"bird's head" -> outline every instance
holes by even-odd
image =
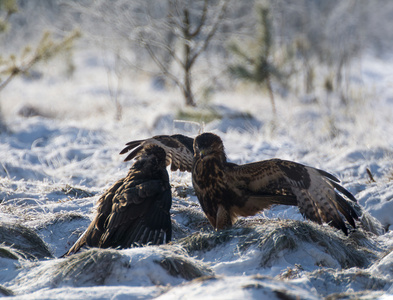
[[[199,157],[202,159],[214,157],[226,162],[226,157],[223,143],[220,137],[212,133],[204,133],[197,136],[194,141],[194,151],[195,157]]]
[[[166,164],[166,153],[164,149],[159,146],[152,144],[146,146],[141,153],[136,159],[143,165],[144,168],[158,168],[156,169],[164,168],[165,170]]]

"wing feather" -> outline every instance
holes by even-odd
[[[340,182],[340,180],[332,174],[320,169],[314,169],[318,171],[318,172],[321,175],[326,178],[330,180],[330,182],[334,187],[336,189],[343,194],[349,199],[353,201],[353,202],[357,202],[357,199],[347,190],[341,185],[339,184]]]
[[[324,177],[328,178],[333,181],[336,182],[340,182],[340,180],[335,176],[330,173],[320,169],[314,168],[319,173]]]
[[[310,167],[294,162],[276,159],[272,159],[253,163],[241,165],[236,165],[232,164],[227,170],[232,170],[233,181],[244,189],[246,189],[255,194],[250,198],[254,201],[264,201],[271,204],[274,201],[278,204],[298,205],[300,212],[307,218],[318,223],[326,222],[347,234],[347,227],[344,220],[347,220],[350,225],[355,228],[355,221],[359,216],[344,196],[350,200],[356,202],[356,198],[347,190],[339,184],[336,177],[325,171]],[[274,195],[276,196],[269,199],[269,195]]]
[[[100,239],[102,235],[105,230],[105,224],[107,219],[111,212],[112,208],[112,201],[115,196],[116,198],[116,192],[123,184],[126,178],[122,178],[112,185],[112,187],[108,190],[101,196],[97,202],[98,205],[97,214],[95,218],[84,232],[73,245],[62,257],[73,254],[77,252],[83,247],[87,245],[98,245]]]
[[[120,153],[120,154],[124,154],[138,146],[146,140],[135,140],[137,141],[132,141],[125,144],[128,146],[124,148]]]
[[[355,210],[349,203],[348,201],[343,198],[340,194],[336,193],[336,199],[340,213],[342,214],[351,225],[351,226],[355,228],[356,226],[354,220],[356,220],[358,219],[358,215]]]
[[[165,165],[165,153],[161,148],[154,146],[149,146],[144,149],[141,157],[134,163],[126,177],[116,182],[106,193],[102,195],[98,201],[97,215],[84,233],[64,256],[76,253],[83,246],[107,248],[112,247],[128,248],[138,243],[162,243],[166,235],[166,242],[169,242],[171,238],[171,227],[170,210],[172,202],[171,191],[168,174]]]
[[[357,203],[357,199],[354,197],[352,193],[351,193],[341,185],[336,182],[331,182],[330,180],[330,182],[334,187],[337,190],[341,193],[345,195],[347,198],[356,203]]]
[[[170,136],[168,135],[163,135],[155,136],[149,139],[132,141],[126,144],[127,145],[119,154],[124,154],[130,151],[132,152],[124,159],[127,161],[137,158],[145,147],[152,144],[157,145],[164,149],[166,153],[166,166],[171,165],[171,170],[173,171],[178,170],[191,172],[192,168],[193,156],[193,138],[183,135],[178,134]]]
[[[165,232],[171,231],[171,223],[169,211],[172,199],[169,185],[164,186],[161,180],[150,180],[134,186],[125,190],[126,196],[121,197],[113,203],[112,212],[108,217],[105,227],[105,231],[100,240],[99,246],[104,248],[116,246],[123,248],[131,247],[134,243],[144,244],[150,241],[150,237],[157,231],[163,230]],[[134,238],[132,233],[137,230],[138,233]]]

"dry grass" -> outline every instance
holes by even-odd
[[[354,294],[348,298],[348,294],[344,293],[351,288],[355,290],[352,292],[365,291],[378,291],[385,290],[392,285],[392,280],[389,280],[382,276],[380,277],[371,274],[366,270],[353,268],[351,269],[339,271],[331,269],[319,269],[306,275],[308,279],[317,290],[319,294],[326,297],[330,294],[329,299],[362,299]],[[370,296],[368,299],[377,299]]]
[[[8,246],[0,245],[0,258],[3,258],[16,260],[23,259],[27,259],[26,255],[22,252],[18,250]]]
[[[104,249],[90,249],[90,250],[79,253],[66,258],[67,259],[62,260],[53,268],[54,272],[52,276],[52,282],[56,287],[61,283],[67,283],[69,282],[76,286],[93,285],[103,285],[106,279],[111,275],[114,265],[125,256],[122,253],[116,250]],[[129,265],[124,267],[130,267]]]
[[[61,192],[70,197],[75,198],[85,198],[94,196],[95,194],[86,190],[70,186],[71,185],[66,184],[62,189],[61,187]]]
[[[1,285],[0,286],[0,296],[12,296],[14,295],[13,291]]]
[[[250,248],[257,249],[260,253],[261,259],[259,264],[263,267],[270,267],[282,252],[292,252],[306,248],[308,244],[313,245],[336,260],[340,264],[341,268],[362,267],[368,266],[375,260],[380,249],[376,242],[369,238],[364,234],[359,234],[348,237],[327,226],[321,226],[308,222],[289,220],[261,220],[258,222],[244,223],[239,223],[234,227],[230,229],[216,232],[198,232],[191,235],[178,241],[191,255],[198,251],[207,252],[215,249],[221,245],[232,243],[235,251],[245,252]],[[320,262],[321,266],[329,266],[328,262]]]
[[[172,256],[164,257],[161,261],[155,261],[171,275],[177,277],[179,276],[187,280],[191,280],[197,278],[205,276],[209,276],[213,275],[213,272],[200,262],[196,260],[191,260],[186,257],[178,255],[174,255]]]
[[[18,224],[14,224],[0,223],[0,239],[4,246],[9,246],[16,250],[19,253],[23,253],[23,257],[34,260],[37,259],[52,258],[53,256],[48,247],[43,241],[33,230]]]
[[[53,272],[49,277],[53,279],[51,282],[54,286],[58,286],[62,284],[71,284],[75,286],[104,285],[107,279],[113,277],[114,273],[123,272],[119,269],[125,269],[125,273],[129,269],[133,268],[133,259],[125,252],[112,249],[103,249],[93,248],[71,256],[61,260],[48,271]],[[212,275],[213,273],[205,264],[189,257],[185,251],[175,246],[166,245],[165,247],[155,248],[151,257],[152,261],[162,268],[172,276],[179,277],[189,280],[204,276]],[[148,263],[150,255],[146,255],[146,262]],[[158,254],[160,259],[153,258]]]

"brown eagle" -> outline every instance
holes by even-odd
[[[78,252],[82,246],[107,248],[128,248],[136,245],[151,244],[160,244],[171,241],[171,225],[170,210],[172,202],[171,190],[168,173],[166,169],[166,152],[160,147],[152,144],[146,146],[137,154],[135,162],[130,169],[128,175],[124,178],[119,180],[99,198],[97,215],[83,234],[64,256]]]
[[[350,192],[340,185],[336,177],[325,171],[290,161],[275,159],[240,165],[228,162],[226,156],[223,143],[220,137],[212,133],[203,133],[194,139],[181,135],[164,135],[128,143],[122,154],[133,150],[125,160],[130,160],[146,147],[152,144],[159,145],[166,151],[167,156],[166,163],[171,165],[172,170],[180,169],[192,172],[192,180],[195,191],[202,208],[212,226],[216,229],[222,229],[231,226],[236,220],[238,216],[251,216],[262,210],[269,208],[272,204],[279,204],[297,206],[304,217],[320,224],[326,223],[341,230],[347,235],[348,229],[345,220],[355,229],[355,221],[360,217],[350,202],[357,202],[355,198]]]

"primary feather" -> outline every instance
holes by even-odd
[[[165,150],[166,154],[166,166],[171,165],[171,170],[174,171],[178,170],[183,171],[191,171],[192,167],[193,157],[193,139],[189,137],[179,134],[170,136],[166,135],[160,135],[144,140],[132,141],[126,144],[127,146],[119,154],[124,154],[130,151],[132,152],[125,158],[125,162],[131,160],[137,157],[144,148],[148,145],[156,145],[160,147]]]

